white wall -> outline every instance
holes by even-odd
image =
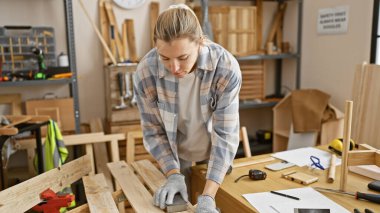
[[[355,65],[362,63],[364,61],[369,61],[373,6],[373,0],[304,0],[304,11],[302,41],[301,88],[317,88],[332,95],[331,101],[333,105],[337,106],[340,110],[344,110],[344,103],[346,99],[350,99],[351,95]],[[317,35],[317,17],[319,9],[341,6],[349,5],[349,19],[348,32],[344,34],[326,35]]]

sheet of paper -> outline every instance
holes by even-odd
[[[319,158],[320,160],[320,164],[325,168],[329,168],[330,164],[331,155],[330,153],[316,148],[310,147],[305,147],[307,148],[303,148],[286,151],[280,152],[275,153],[270,156],[295,164],[300,167],[305,166],[310,166],[312,163],[310,159],[310,156],[314,156]],[[337,158],[336,159],[336,165],[340,165],[341,163],[341,159]]]
[[[276,191],[278,192],[300,198],[300,200],[296,200],[281,196],[268,192],[245,194],[243,196],[248,202],[260,212],[271,213],[294,213],[294,208],[317,208],[330,209],[330,213],[348,213],[350,212],[338,204],[328,198],[322,194],[310,187],[305,187],[303,188],[298,188],[294,189],[282,190]]]

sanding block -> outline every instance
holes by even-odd
[[[174,196],[173,203],[174,204],[167,205],[166,212],[171,213],[175,212],[179,212],[186,211],[187,209],[187,202],[185,202],[185,201],[179,193],[178,193]]]

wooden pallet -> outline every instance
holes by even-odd
[[[49,188],[56,192],[61,190],[66,186],[82,178],[88,203],[71,210],[68,212],[119,212],[115,204],[122,202],[126,199],[130,202],[135,212],[164,212],[160,209],[152,205],[152,192],[156,191],[165,181],[165,176],[147,160],[135,162],[130,166],[123,161],[108,163],[108,166],[117,183],[121,186],[121,190],[111,193],[105,179],[103,174],[89,175],[92,172],[91,167],[91,155],[85,155],[62,166],[62,167],[51,170],[19,184],[0,192],[0,212],[24,212],[41,202],[39,195],[41,192]],[[186,212],[195,212],[194,207],[189,203]],[[144,184],[148,187],[147,189]]]

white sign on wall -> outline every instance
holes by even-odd
[[[346,33],[348,29],[348,28],[349,6],[341,6],[333,8],[328,8],[320,9],[318,13],[318,17],[317,30],[318,34],[337,34]]]

